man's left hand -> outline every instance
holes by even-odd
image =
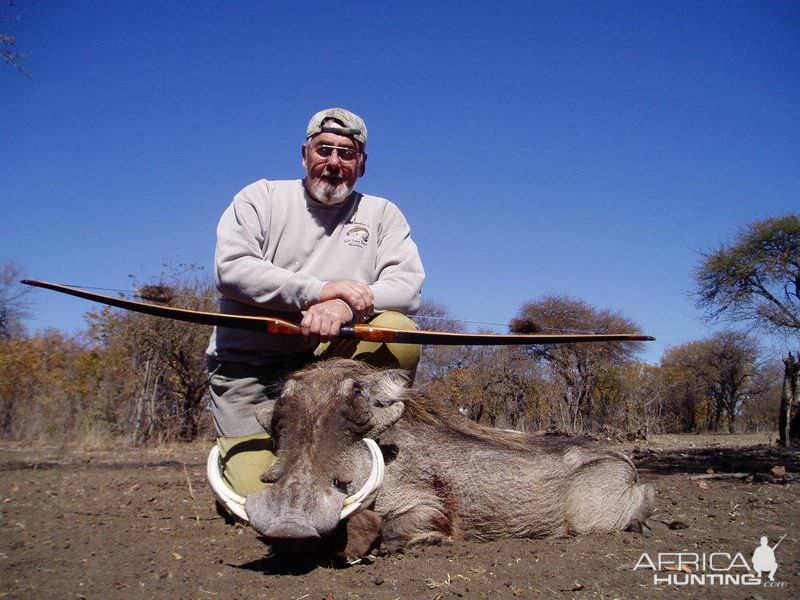
[[[340,299],[332,299],[310,306],[303,314],[303,318],[300,324],[302,333],[313,342],[326,341],[338,335],[341,326],[353,319],[354,313],[346,302]]]

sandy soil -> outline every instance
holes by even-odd
[[[156,449],[92,449],[0,444],[0,598],[246,598],[318,600],[422,598],[432,600],[463,598],[781,598],[800,598],[800,485],[741,480],[691,480],[690,476],[713,468],[719,472],[768,472],[774,465],[785,465],[791,481],[800,468],[800,455],[764,445],[770,441],[768,434],[721,436],[657,436],[647,442],[619,447],[633,456],[644,479],[656,484],[658,508],[650,538],[632,532],[550,540],[507,540],[490,543],[459,542],[452,545],[415,548],[344,569],[323,565],[290,563],[265,556],[266,549],[247,528],[226,525],[217,516],[204,477],[205,445],[193,445]],[[659,552],[742,553],[748,564],[762,534],[773,544],[785,533],[786,537],[774,553],[779,566],[775,579],[782,587],[654,584],[653,570],[632,570],[645,551],[655,562]],[[689,575],[663,570],[656,576]],[[682,530],[667,527],[677,521],[686,525]]]

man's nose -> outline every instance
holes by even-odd
[[[341,165],[341,161],[337,150],[334,149],[332,153],[327,160],[327,165],[330,167],[340,168]]]

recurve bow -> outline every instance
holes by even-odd
[[[338,337],[373,342],[443,345],[530,345],[587,342],[654,341],[654,337],[646,335],[625,333],[591,334],[534,334],[454,333],[423,330],[407,331],[361,324],[341,326]],[[269,316],[250,316],[200,311],[129,300],[97,293],[75,287],[43,281],[25,279],[21,283],[51,290],[132,311],[160,317],[200,324],[233,328],[282,335],[302,335],[299,324],[286,319]]]

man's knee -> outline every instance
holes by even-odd
[[[399,368],[409,371],[413,375],[420,360],[421,346],[414,344],[388,344],[381,342],[359,341],[351,339],[338,339],[320,344],[314,353],[317,359],[342,358],[349,358],[362,361],[377,367],[386,368]],[[386,311],[375,316],[367,323],[372,326],[408,331],[417,329],[416,324],[407,316],[401,313],[392,311]]]
[[[387,364],[379,364],[376,366],[384,366],[398,368],[409,371],[413,376],[420,360],[421,352],[421,346],[417,344],[402,344],[390,343],[385,345],[385,352],[377,351],[376,357],[386,357],[378,360]],[[401,313],[393,311],[386,311],[378,315],[369,321],[369,325],[407,331],[412,331],[418,329],[416,323],[409,317]]]
[[[235,492],[242,496],[246,496],[267,486],[260,479],[261,474],[274,463],[275,459],[273,441],[270,435],[264,432],[259,434],[236,437],[217,437],[217,443],[220,447],[223,467],[223,477]]]
[[[383,327],[407,331],[412,331],[418,329],[416,323],[408,316],[399,312],[393,311],[385,311],[377,315],[369,320],[369,324],[378,327]]]

